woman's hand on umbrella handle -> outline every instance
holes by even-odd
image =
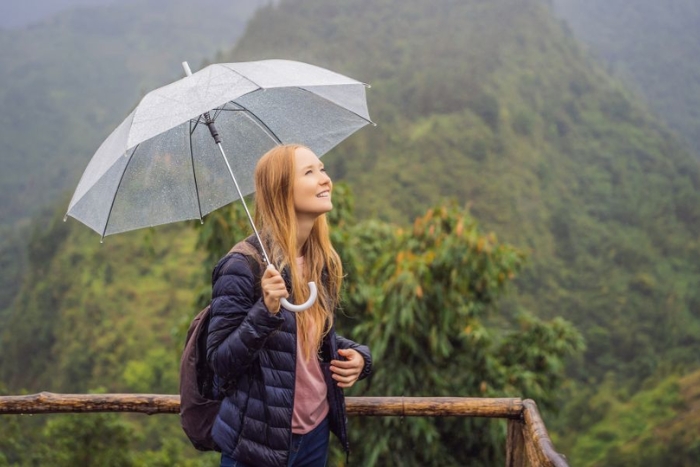
[[[273,265],[268,265],[261,279],[261,286],[264,304],[271,313],[277,313],[280,308],[280,302],[289,296],[284,280],[281,275]]]
[[[309,299],[305,302],[299,305],[295,305],[290,303],[284,297],[280,301],[282,306],[286,309],[290,311],[296,312],[300,312],[305,310],[311,307],[316,300],[317,296],[317,288],[315,282],[308,282],[310,293]]]

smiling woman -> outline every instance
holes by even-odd
[[[320,215],[329,212],[333,207],[331,199],[332,182],[319,158],[309,149],[303,147],[297,147],[295,153],[294,206],[298,224],[302,227],[298,233],[297,242],[298,248],[302,246],[310,231],[316,218]]]
[[[338,304],[343,277],[342,264],[330,241],[326,214],[334,207],[331,200],[332,182],[319,158],[309,148],[298,145],[284,145],[273,148],[260,159],[255,170],[256,222],[260,229],[260,240],[270,255],[270,265],[259,279],[242,253],[224,256],[215,269],[207,345],[208,362],[216,374],[216,385],[236,389],[227,392],[212,430],[212,437],[222,452],[221,466],[325,466],[328,452],[329,432],[335,433],[349,453],[343,390],[371,373],[371,355],[368,348],[335,334],[334,311]],[[307,280],[319,283],[318,300],[304,312],[294,313],[284,308],[281,299],[308,295]],[[258,238],[252,237],[244,242],[256,242]]]

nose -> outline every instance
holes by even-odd
[[[321,172],[322,177],[321,178],[321,184],[327,184],[331,183],[331,179],[329,175],[325,172]]]

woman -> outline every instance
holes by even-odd
[[[332,183],[318,157],[306,147],[295,145],[277,146],[263,156],[256,167],[256,222],[272,262],[280,268],[281,273],[271,265],[265,270],[258,288],[251,265],[241,253],[235,253],[220,261],[214,284],[207,347],[208,360],[219,381],[226,382],[226,394],[211,434],[222,451],[221,466],[257,467],[262,466],[324,466],[327,461],[329,430],[338,436],[345,450],[349,451],[343,390],[370,374],[371,356],[368,348],[336,335],[333,324],[333,313],[338,303],[343,274],[340,259],[331,244],[325,214],[332,209]],[[292,313],[280,307],[282,297],[301,302],[307,298],[309,281],[315,281],[319,289],[318,298],[312,307],[300,313]]]

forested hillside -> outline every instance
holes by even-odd
[[[273,58],[297,59],[328,67],[373,85],[368,94],[371,114],[378,127],[364,129],[323,158],[333,176],[352,185],[358,221],[353,221],[351,208],[339,206],[337,244],[348,267],[347,322],[352,336],[371,343],[382,366],[368,390],[373,395],[516,395],[535,398],[547,410],[545,421],[573,465],[597,465],[623,451],[628,462],[641,462],[653,446],[656,459],[674,453],[680,466],[698,451],[694,440],[677,437],[674,445],[638,443],[667,422],[680,431],[696,401],[691,384],[700,361],[700,244],[700,170],[696,161],[629,91],[594,62],[540,0],[439,1],[361,0],[351,2],[292,0],[264,7],[254,16],[236,47],[216,58],[217,62]],[[198,236],[209,251],[194,253],[192,234],[173,227],[107,239],[101,248],[87,228],[55,222],[46,235],[40,222],[33,237],[30,273],[0,339],[12,353],[1,354],[0,374],[9,389],[108,388],[172,387],[176,350],[170,362],[159,353],[170,345],[161,326],[176,325],[197,309],[187,303],[195,294],[167,295],[169,284],[192,291],[206,286],[207,267],[244,225],[226,226],[233,213],[208,218]],[[435,421],[357,420],[353,437],[363,465],[493,465],[502,464],[503,425],[486,422]],[[137,459],[181,451],[148,431],[152,443],[131,441]],[[4,449],[16,453],[23,427],[9,427]],[[105,419],[102,433],[121,433],[113,420]],[[83,348],[72,342],[72,326],[87,344]],[[131,337],[141,318],[147,321],[142,335]],[[68,424],[34,430],[48,436]],[[503,299],[504,286],[515,277],[515,288]],[[634,413],[648,413],[649,424],[639,424]],[[585,354],[579,334],[562,317],[576,324],[586,342]],[[618,435],[633,425],[637,439]],[[361,442],[371,432],[374,443]],[[431,446],[416,450],[428,438]]]
[[[3,165],[0,173],[0,327],[2,323],[2,311],[8,306],[20,284],[26,259],[25,228],[30,218],[46,216],[45,207],[75,187],[89,159],[103,140],[147,91],[183,76],[181,62],[187,59],[194,70],[221,49],[230,46],[243,31],[246,21],[263,0],[247,1],[204,0],[194,8],[192,3],[179,0],[169,2],[166,10],[160,0],[116,2],[110,6],[77,8],[65,11],[45,21],[24,29],[0,30],[0,157]]]
[[[307,0],[261,10],[251,21],[248,33],[224,60],[283,56],[325,65],[371,83],[370,110],[379,127],[361,133],[327,157],[331,167],[355,187],[359,214],[407,222],[436,200],[449,196],[470,204],[473,214],[490,229],[530,252],[532,266],[519,283],[522,292],[514,306],[524,305],[544,316],[566,315],[587,331],[589,350],[582,376],[598,378],[612,369],[640,378],[648,376],[667,353],[699,363],[686,346],[699,343],[698,293],[693,285],[699,279],[697,233],[700,228],[700,170],[697,163],[648,112],[628,95],[624,88],[588,59],[574,40],[565,34],[540,1],[458,2],[380,2],[333,5]]]
[[[225,60],[283,56],[325,65],[371,83],[370,111],[380,127],[361,133],[327,157],[331,166],[355,187],[359,214],[406,222],[435,200],[447,196],[469,204],[472,212],[487,228],[528,251],[530,263],[518,282],[519,293],[503,307],[503,318],[524,307],[544,317],[565,316],[584,332],[588,348],[583,362],[569,365],[573,393],[588,401],[610,371],[616,384],[632,395],[648,377],[697,368],[700,343],[700,294],[695,286],[699,281],[700,173],[696,160],[623,84],[606,73],[555,19],[541,1],[463,2],[378,2],[329,5],[320,1],[307,0],[261,10],[250,23],[248,32]],[[581,406],[561,423],[584,431],[588,426],[573,422],[587,407]]]
[[[165,12],[161,1],[150,0],[135,2],[118,2],[110,6],[75,9],[63,12],[44,22],[21,30],[0,31],[0,135],[3,169],[0,173],[0,227],[39,212],[41,207],[76,185],[82,171],[99,144],[125,116],[144,93],[184,75],[180,63],[187,59],[195,71],[204,59],[212,57],[216,51],[233,43],[243,31],[247,19],[262,1],[233,1],[209,0],[198,2],[195,8],[191,2],[179,1],[168,2]]]
[[[700,46],[700,4],[693,0],[669,0],[661,2],[650,0],[554,0],[553,4],[558,15],[565,19],[576,37],[589,46],[590,53],[599,58],[611,72],[620,77],[648,102],[649,106],[689,143],[696,155],[700,157]]]

